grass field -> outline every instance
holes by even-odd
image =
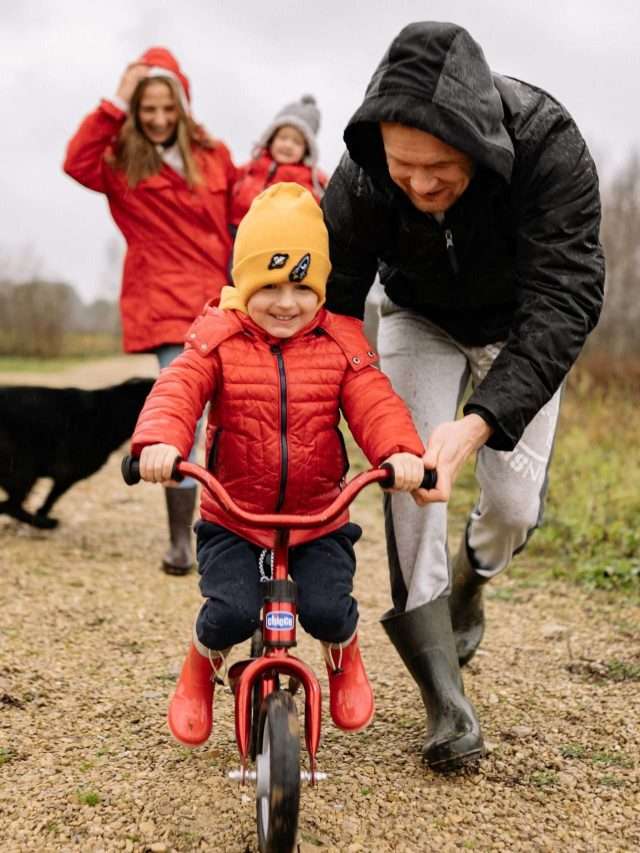
[[[45,341],[39,343],[33,339],[19,341],[5,331],[0,331],[0,371],[54,372],[75,361],[98,358],[113,355],[121,352],[121,338],[114,334],[66,333],[59,341],[57,337],[53,343]]]
[[[638,446],[638,400],[624,387],[606,390],[594,388],[585,376],[582,381],[573,382],[566,396],[553,464],[545,522],[531,543],[530,556],[539,558],[556,576],[571,577],[590,586],[629,593],[637,598],[640,594],[640,457]]]

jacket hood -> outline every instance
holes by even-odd
[[[450,23],[436,22],[416,22],[405,27],[393,41],[371,79],[362,104],[345,128],[344,139],[352,159],[373,177],[389,177],[378,122],[397,122],[429,133],[470,156],[477,163],[510,180],[514,157],[513,145],[503,123],[504,112],[501,99],[481,48],[463,27]]]
[[[146,51],[138,58],[137,62],[148,66],[155,71],[159,77],[159,69],[167,71],[169,76],[178,81],[182,88],[186,97],[187,102],[191,101],[189,80],[182,70],[177,60],[169,50],[163,47],[156,46],[150,48]]]
[[[292,126],[301,132],[306,142],[308,153],[303,162],[310,166],[318,164],[319,155],[316,137],[320,127],[320,113],[314,96],[308,94],[302,96],[299,101],[287,104],[278,112],[262,133],[256,144],[253,157],[260,149],[268,149],[269,143],[278,129],[285,126]]]

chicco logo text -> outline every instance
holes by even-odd
[[[266,628],[277,631],[288,631],[294,629],[294,618],[292,613],[285,611],[273,611],[266,614]]]

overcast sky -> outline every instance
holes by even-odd
[[[362,99],[367,82],[390,41],[405,24],[419,20],[449,20],[466,27],[483,48],[490,66],[496,71],[524,79],[550,91],[572,112],[583,132],[605,179],[640,145],[640,0],[370,0],[363,2],[344,0],[181,0],[165,4],[156,0],[111,0],[100,4],[79,0],[0,0],[0,88],[5,106],[4,130],[0,138],[0,277],[34,272],[71,283],[86,301],[107,294],[114,284],[107,260],[107,247],[116,234],[104,197],[84,189],[60,171],[66,144],[85,114],[114,92],[124,67],[151,45],[164,45],[174,51],[191,82],[193,115],[229,146],[237,164],[247,161],[252,143],[283,105],[307,92],[315,94],[323,116],[319,140],[322,167],[330,173],[342,154],[342,129]]]

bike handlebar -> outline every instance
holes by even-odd
[[[245,511],[235,503],[226,490],[214,476],[203,467],[177,458],[172,471],[171,479],[179,480],[186,476],[191,477],[207,488],[230,516],[237,520],[258,528],[299,529],[317,528],[331,522],[345,511],[361,490],[372,483],[377,482],[384,488],[393,488],[394,476],[393,466],[387,463],[381,467],[361,473],[348,482],[342,491],[331,504],[319,513],[313,515],[291,514],[256,514]],[[121,468],[123,478],[127,485],[134,485],[140,482],[139,460],[131,456],[125,456],[122,461]],[[428,490],[435,488],[437,481],[437,471],[425,469],[424,477],[420,487]]]

